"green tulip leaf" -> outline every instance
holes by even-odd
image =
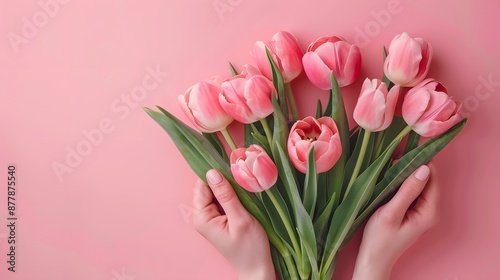
[[[355,180],[350,191],[334,213],[327,236],[325,249],[321,265],[320,275],[325,276],[330,266],[333,261],[359,212],[371,196],[378,177],[385,163],[389,160],[399,141],[394,141],[392,145]]]
[[[231,62],[229,62],[230,72],[231,70],[231,75],[234,76],[238,75],[238,72],[235,68]]]
[[[374,133],[368,132],[364,129],[360,129],[357,137],[357,141],[355,145],[351,156],[347,162],[344,173],[343,189],[346,190],[350,181],[352,180],[353,172],[357,164],[361,164],[358,172],[356,176],[360,174],[370,165],[371,155],[372,154],[375,140]],[[367,141],[365,148],[364,154],[360,156],[361,150],[363,145],[363,141]],[[367,132],[368,134],[367,139],[365,139]]]
[[[301,241],[301,245],[304,251],[306,252],[307,256],[307,261],[309,261],[311,268],[311,276],[310,280],[319,280],[319,273],[317,265],[317,256],[315,253],[315,247],[314,249],[304,240],[308,239],[301,233],[300,229],[297,228],[298,233]]]
[[[329,223],[331,219],[331,214],[333,210],[334,206],[336,202],[336,198],[337,194],[333,193],[326,204],[322,209],[317,210],[317,213],[321,213],[313,220],[313,225],[316,236],[318,253],[320,257],[325,246],[324,240],[325,241],[324,235],[329,227]]]
[[[272,99],[274,114],[273,130],[272,133],[273,143],[270,143],[273,156],[276,152],[276,146],[280,146],[282,149],[286,149],[289,133],[288,124],[284,114],[283,116],[281,111],[277,100],[273,94]]]
[[[315,117],[316,119],[320,118],[323,114],[322,111],[323,113],[322,105],[320,100],[318,100],[317,103],[317,107]]]
[[[291,246],[292,244],[291,237],[288,233],[286,229],[285,223],[292,220],[286,204],[283,198],[276,187],[274,185],[266,192],[262,192],[262,201],[270,219],[273,226],[276,232],[282,239],[286,243]],[[275,199],[278,205],[275,205],[267,192],[272,192],[273,199]],[[282,213],[285,217],[280,216],[280,210]]]
[[[316,245],[316,241],[314,229],[311,218],[302,203],[298,190],[295,178],[287,156],[281,146],[277,145],[276,148],[277,153],[275,159],[279,170],[280,178],[284,181],[284,185],[288,195],[288,197],[291,201],[295,219],[296,226],[304,236],[304,242],[308,244],[312,249],[315,256],[317,256]],[[302,257],[307,256],[306,252],[302,252]]]
[[[273,83],[278,94],[278,102],[280,106],[280,109],[286,120],[288,120],[288,110],[285,93],[285,87],[283,78],[278,66],[277,66],[272,57],[271,54],[267,48],[266,49],[266,53],[268,60],[270,64],[273,80]]]
[[[388,90],[390,90],[394,85],[387,77],[384,72],[383,74],[382,83],[383,81],[386,85]],[[387,51],[385,47],[385,45],[382,50],[383,58],[384,62],[387,56]]]
[[[202,133],[203,136],[211,143],[213,147],[215,147],[218,152],[222,157],[225,162],[229,162],[229,159],[227,154],[221,142],[216,133]]]
[[[416,132],[412,130],[409,135],[408,138],[405,148],[404,153],[402,154],[406,154],[412,150],[417,147],[420,139],[420,135],[416,133]]]
[[[304,184],[304,190],[303,203],[304,207],[309,214],[311,219],[314,217],[314,213],[316,204],[317,194],[317,183],[316,164],[314,156],[314,146],[311,147],[308,153],[307,165],[307,169]]]
[[[328,116],[332,117],[336,124],[339,131],[342,146],[342,150],[344,155],[344,159],[347,160],[350,156],[349,135],[349,126],[342,95],[335,76],[332,71],[331,80],[332,88],[330,92],[330,99],[324,116]]]
[[[279,248],[283,248],[284,244],[275,232],[262,204],[255,195],[247,192],[237,184],[230,171],[229,165],[222,157],[214,146],[203,136],[188,126],[164,109],[158,106],[158,108],[162,113],[157,112],[148,108],[144,108],[145,112],[164,129],[170,137],[189,165],[198,177],[206,181],[205,173],[209,170],[214,168],[220,171],[232,185],[239,199],[247,210],[259,221],[265,230],[272,244]]]
[[[382,151],[386,150],[392,141],[396,138],[398,134],[404,130],[407,126],[406,122],[400,117],[394,117],[392,122],[391,124],[387,129],[383,131],[383,136],[381,141],[379,145],[379,147],[376,147],[374,155],[374,159],[380,155]]]
[[[280,253],[274,246],[271,246],[271,253],[273,261],[273,263],[280,276],[284,279],[293,279],[290,274],[287,267],[282,255]]]
[[[257,139],[260,137],[256,137],[252,134],[254,134],[254,130],[252,128],[250,124],[245,124],[244,127],[244,143],[245,147],[248,147],[253,144],[260,144],[260,143]],[[267,140],[266,141],[267,143]]]
[[[456,137],[466,124],[467,119],[465,118],[444,133],[430,140],[406,154],[393,165],[388,170],[383,178],[375,187],[372,197],[365,208],[356,219],[351,228],[348,236],[352,236],[363,222],[380,206],[387,197],[395,192],[404,180],[414,172],[417,168],[426,163],[442,150],[454,137]]]

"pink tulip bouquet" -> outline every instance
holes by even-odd
[[[395,36],[386,53],[384,48],[384,77],[365,80],[361,87],[357,105],[352,113],[357,126],[349,127],[340,89],[353,83],[359,77],[361,66],[361,53],[358,47],[337,36],[323,37],[310,44],[305,54],[294,35],[287,32],[277,32],[269,42],[256,42],[251,51],[257,67],[246,65],[240,74],[231,64],[232,76],[224,80],[205,80],[194,85],[179,97],[180,106],[197,130],[193,129],[159,106],[157,111],[145,108],[146,112],[167,132],[194,172],[203,180],[207,171],[213,168],[218,169],[231,183],[244,206],[263,226],[271,244],[274,264],[282,279],[331,279],[338,253],[365,220],[395,192],[403,181],[419,166],[426,163],[449,143],[462,129],[466,121],[461,115],[461,103],[452,99],[443,85],[431,78],[426,78],[432,56],[431,46],[421,38],[412,38],[406,33]],[[290,84],[303,71],[313,85],[328,92],[329,100],[324,109],[319,100],[315,116],[298,116]],[[226,127],[234,121],[242,123],[245,144],[237,147]],[[404,149],[399,160],[395,161],[395,149],[402,144]],[[402,117],[394,115],[401,110]]]

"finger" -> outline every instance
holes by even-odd
[[[194,209],[201,210],[205,208],[209,205],[212,204],[213,199],[213,195],[210,189],[202,180],[198,179],[195,184],[193,198],[193,205]]]
[[[213,169],[207,172],[206,177],[209,185],[214,195],[221,207],[222,207],[228,218],[228,220],[237,219],[245,217],[248,213],[244,208],[235,193],[232,186],[230,184],[217,170]]]
[[[439,202],[440,192],[437,174],[434,164],[430,163],[428,165],[430,169],[430,174],[429,179],[426,186],[416,204],[414,210],[424,216],[429,217],[429,219],[437,220],[439,213]]]
[[[400,188],[396,194],[386,205],[384,209],[391,215],[389,216],[395,217],[397,221],[401,221],[405,215],[407,210],[410,206],[421,193],[425,186],[429,177],[430,171],[429,166],[423,165],[416,170],[412,175],[405,180]]]
[[[208,223],[212,220],[220,215],[217,206],[213,201],[214,197],[209,187],[202,180],[198,179],[195,185],[193,197],[193,209],[194,207],[193,216],[193,222],[197,230],[201,232]]]

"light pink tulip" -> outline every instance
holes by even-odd
[[[403,101],[402,110],[403,117],[407,124],[412,127],[415,132],[424,137],[434,137],[446,131],[462,119],[461,112],[461,103],[455,101],[448,95],[447,90],[442,84],[432,79],[427,79],[408,91]]]
[[[272,160],[262,147],[255,145],[251,145],[247,148],[240,148],[233,150],[230,156],[231,171],[237,183],[246,190],[252,192],[261,192],[270,188],[276,183],[278,176],[278,171],[276,166]]]
[[[218,98],[220,91],[220,82],[218,82],[214,79],[210,80],[204,80],[190,87],[184,94],[179,96],[178,99],[180,106],[183,111],[193,124],[202,132],[211,133],[222,130],[228,126],[233,120],[223,109],[220,104]]]
[[[273,36],[271,41],[267,42],[259,41],[255,43],[251,52],[252,56],[253,56],[260,71],[264,75],[269,79],[272,80],[272,76],[271,67],[268,60],[266,52],[266,46],[269,51],[274,61],[279,68],[285,83],[289,83],[299,75],[302,71],[302,60],[303,52],[295,36],[288,32],[280,31]]]
[[[362,60],[359,48],[355,45],[350,44],[342,38],[337,36],[332,36],[328,37],[322,37],[310,44],[302,60],[305,73],[310,81],[316,86],[324,90],[331,90],[331,73],[333,72],[340,87],[346,86],[352,84],[358,77],[360,73]]]
[[[316,169],[317,173],[325,172],[332,168],[339,158],[342,152],[340,137],[337,127],[333,119],[329,117],[323,117],[316,119],[310,116],[296,122],[291,128],[287,145],[289,156],[294,166],[302,173],[306,173],[307,169],[307,158],[310,148],[314,145],[314,156],[316,164]]]
[[[367,78],[363,84],[359,98],[353,113],[353,117],[357,124],[366,130],[373,132],[385,130],[391,123],[393,119],[399,93],[400,89],[399,86],[393,86],[389,92],[385,83],[377,79],[371,80]]]
[[[421,38],[411,38],[406,32],[396,36],[391,43],[388,50],[388,54],[384,63],[384,72],[388,79],[397,85],[404,87],[411,87],[416,85],[425,79],[428,71],[432,56],[432,49],[430,45]]]
[[[223,109],[232,117],[239,122],[247,124],[255,122],[266,117],[272,113],[273,109],[271,96],[273,93],[277,97],[276,91],[272,82],[262,75],[238,75],[227,79],[222,83],[221,90],[219,97],[219,101]]]
[[[251,65],[247,64],[245,64],[243,70],[241,71],[241,75],[246,75],[244,76],[248,77],[259,75],[263,75],[262,74],[258,69]]]

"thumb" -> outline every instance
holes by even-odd
[[[429,178],[430,170],[427,165],[422,165],[409,177],[405,180],[400,188],[396,194],[385,206],[385,210],[392,214],[391,216],[397,219],[398,222],[402,220],[411,204],[417,199],[422,192]]]
[[[210,169],[206,174],[208,184],[217,200],[226,214],[229,221],[230,220],[235,219],[239,219],[243,215],[247,214],[246,209],[242,205],[235,193],[233,188],[227,180],[220,173],[220,172],[214,169]]]

